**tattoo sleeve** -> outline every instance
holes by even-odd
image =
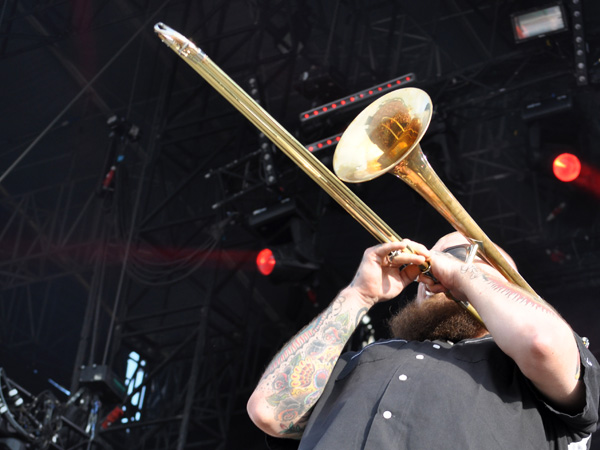
[[[346,299],[340,294],[331,305],[287,343],[275,357],[263,375],[260,382],[267,394],[266,400],[273,409],[274,418],[279,424],[281,434],[292,438],[301,436],[308,419],[308,412],[320,397],[343,348],[355,329],[363,315],[367,312],[367,308],[362,308],[352,317],[344,310],[343,305]]]

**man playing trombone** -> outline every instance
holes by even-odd
[[[469,249],[466,239],[457,232],[440,238],[431,250],[418,243],[407,240],[379,245],[366,250],[353,281],[343,289],[328,307],[281,349],[266,370],[248,403],[248,412],[255,424],[266,433],[275,437],[301,439],[300,449],[471,449],[589,449],[591,432],[595,431],[598,418],[600,369],[595,358],[560,315],[546,303],[511,283],[483,260],[468,258]],[[389,320],[392,339],[374,342],[360,351],[341,354],[350,336],[373,305],[396,297],[414,280],[419,282],[416,298]],[[485,326],[456,302],[474,307]],[[433,277],[423,274],[418,267],[428,261]],[[413,253],[401,251],[409,247]]]

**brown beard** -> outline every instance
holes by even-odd
[[[392,337],[401,339],[422,341],[427,340],[447,340],[455,342],[465,339],[479,337],[487,332],[484,326],[467,311],[456,303],[448,299],[440,293],[438,297],[429,299],[419,305],[413,300],[387,321]]]

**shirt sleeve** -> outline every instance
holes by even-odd
[[[585,388],[585,404],[582,411],[573,415],[562,412],[557,410],[547,403],[538,395],[538,398],[545,403],[546,407],[551,411],[570,428],[577,431],[588,434],[593,433],[596,429],[599,418],[598,411],[600,399],[600,367],[597,360],[589,349],[585,345],[581,337],[575,334],[575,337],[580,354],[581,368],[580,378],[584,384]]]

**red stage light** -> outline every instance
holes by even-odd
[[[341,134],[336,134],[338,135],[330,136],[319,141],[314,142],[309,144],[305,146],[308,150],[312,152],[316,150],[322,150],[337,144],[341,138]]]
[[[556,157],[553,162],[553,171],[555,176],[561,181],[566,182],[570,182],[576,179],[580,175],[581,169],[581,164],[579,159],[575,155],[568,153],[563,153]]]
[[[258,269],[260,273],[266,276],[270,275],[273,271],[276,264],[276,261],[272,251],[268,248],[265,248],[258,253],[256,260],[256,264]]]

